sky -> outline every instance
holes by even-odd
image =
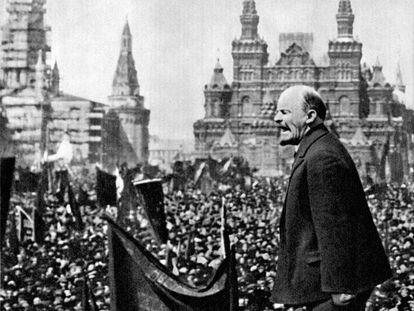
[[[119,54],[121,35],[124,24],[128,20],[133,38],[133,54],[140,84],[141,95],[145,97],[145,106],[151,110],[150,123],[150,134],[164,138],[189,139],[193,138],[192,123],[204,116],[204,103],[203,86],[210,81],[217,58],[219,58],[228,82],[232,82],[231,41],[241,35],[240,17],[243,0],[47,0],[46,23],[51,26],[50,38],[52,49],[50,60],[51,66],[56,59],[61,75],[61,88],[64,92],[100,102],[107,103]],[[414,0],[351,0],[355,17],[354,34],[363,44],[363,61],[372,66],[378,57],[387,81],[393,84],[395,80],[397,63],[400,63],[404,82],[407,86],[407,103],[413,109],[414,63]],[[258,28],[259,35],[267,41],[270,63],[274,64],[280,55],[278,40],[280,32],[313,32],[314,39],[313,56],[316,61],[328,50],[328,40],[336,37],[336,16],[339,0],[256,0],[256,6],[260,19]],[[4,24],[6,0],[0,0],[0,24]]]

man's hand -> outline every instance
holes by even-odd
[[[355,297],[355,295],[342,293],[338,293],[340,294],[331,294],[332,300],[335,305],[342,306],[348,305]]]

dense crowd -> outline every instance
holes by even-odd
[[[282,309],[280,305],[274,305],[269,300],[276,269],[278,246],[278,225],[283,202],[287,179],[281,178],[276,180],[256,180],[248,190],[238,187],[217,190],[207,195],[192,187],[165,195],[165,206],[169,236],[168,245],[158,245],[151,236],[148,222],[141,207],[130,211],[125,218],[119,220],[125,228],[177,276],[192,285],[201,285],[208,280],[222,260],[220,211],[223,203],[228,211],[226,217],[231,242],[235,244],[239,292],[239,304],[242,310],[269,310]],[[46,228],[43,243],[38,243],[28,240],[20,243],[18,249],[13,249],[8,241],[3,247],[0,301],[2,310],[81,310],[85,283],[90,287],[99,310],[109,310],[110,294],[107,263],[108,259],[107,224],[100,216],[105,212],[116,214],[113,209],[102,210],[95,205],[94,184],[90,178],[84,177],[74,181],[89,193],[90,203],[80,207],[85,226],[83,230],[77,230],[72,210],[65,204],[60,203],[52,193],[47,196],[47,206],[43,216]],[[414,263],[413,238],[413,192],[410,185],[390,187],[368,195],[368,202],[386,248],[395,275],[393,279],[377,287],[367,305],[368,310],[414,310],[414,273],[412,268]],[[16,205],[29,209],[35,205],[35,194],[13,194],[10,214],[16,213]]]

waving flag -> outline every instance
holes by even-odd
[[[237,279],[234,262],[234,256],[224,259],[214,275],[205,287],[193,287],[183,282],[163,265],[137,241],[108,217],[105,217],[109,224],[109,273],[111,293],[111,310],[146,310],[169,311],[234,311],[238,309],[237,300]]]

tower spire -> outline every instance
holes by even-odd
[[[139,96],[139,87],[137,75],[137,72],[135,68],[135,63],[132,54],[132,37],[129,25],[126,19],[122,34],[120,55],[119,57],[115,74],[113,81],[113,90],[112,95],[117,96]]]
[[[400,65],[399,61],[397,64],[396,75],[396,80],[395,87],[399,90],[403,92],[405,92],[405,86],[403,81],[402,74],[400,66]]]
[[[240,15],[240,19],[242,26],[242,30],[241,39],[248,39],[253,40],[257,38],[258,38],[258,28],[257,28],[259,21],[259,17],[256,10],[256,5],[254,0],[244,0],[243,3],[243,9],[241,17]]]
[[[44,80],[45,65],[43,61],[43,51],[41,50],[38,51],[38,55],[37,62],[35,68],[35,88],[37,92],[41,92],[43,89],[45,85],[44,84],[45,81]]]
[[[349,0],[340,0],[339,2],[339,6],[337,16],[336,14],[337,24],[338,34],[338,38],[353,38],[353,27],[354,17],[351,6],[351,1]]]
[[[52,70],[51,81],[51,92],[55,95],[59,95],[60,83],[60,73],[58,68],[57,61],[55,61],[54,66]]]

